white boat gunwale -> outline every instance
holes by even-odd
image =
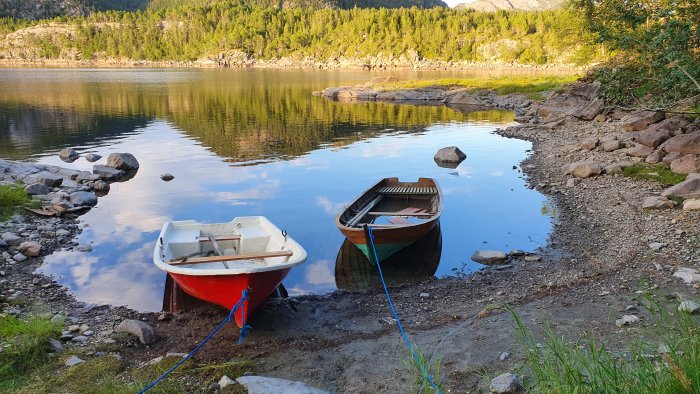
[[[304,262],[307,256],[306,252],[303,247],[290,237],[284,235],[280,229],[264,216],[246,216],[244,217],[236,217],[232,221],[224,223],[202,223],[191,220],[166,222],[161,230],[153,255],[154,264],[160,269],[169,273],[193,276],[223,276],[258,273],[272,271],[289,269]],[[270,257],[258,259],[250,259],[235,261],[228,261],[230,268],[225,268],[222,261],[203,264],[192,264],[172,265],[167,262],[171,259],[176,259],[181,256],[168,256],[165,251],[170,231],[177,231],[175,227],[187,227],[192,229],[216,226],[236,226],[240,224],[248,224],[247,228],[253,228],[255,224],[256,221],[259,228],[270,237],[265,250],[261,250],[256,253],[272,252],[287,250],[292,252],[292,256]],[[281,244],[282,248],[278,250],[268,249],[274,240],[277,245]],[[197,234],[189,242],[199,244],[201,235]],[[245,235],[234,241],[246,240]],[[211,267],[215,263],[219,267]],[[226,236],[233,236],[233,233]],[[246,254],[251,252],[241,253]]]

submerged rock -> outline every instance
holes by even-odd
[[[236,379],[238,383],[244,386],[249,394],[276,394],[280,393],[291,394],[328,394],[327,391],[307,386],[307,385],[301,382],[258,376],[243,376]]]
[[[491,264],[505,261],[508,257],[506,253],[501,251],[491,250],[476,250],[471,257],[472,260],[483,264]]]

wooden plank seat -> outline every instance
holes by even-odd
[[[398,186],[384,186],[376,190],[376,193],[381,194],[397,194],[428,195],[437,194],[437,189],[433,187],[420,187]]]
[[[181,260],[169,260],[165,262],[171,265],[198,264],[204,263],[246,260],[261,259],[275,257],[291,257],[294,253],[290,250],[282,250],[280,251],[266,252],[258,253],[217,256],[197,257]]]
[[[238,240],[242,239],[240,235],[224,235],[220,236],[216,236],[213,238],[217,241],[223,241]],[[200,242],[207,242],[211,239],[207,236],[199,236],[201,237],[197,237],[197,241]]]

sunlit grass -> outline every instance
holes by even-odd
[[[31,199],[27,194],[22,186],[18,184],[9,184],[4,185],[0,185],[0,221],[3,221],[10,217],[15,210],[20,206],[28,203]]]
[[[411,89],[433,87],[449,89],[462,88],[473,90],[489,89],[501,94],[519,93],[524,94],[538,94],[545,91],[554,91],[563,89],[564,85],[571,84],[582,76],[575,74],[568,75],[530,76],[505,76],[482,78],[449,78],[426,80],[415,80],[392,82],[386,82],[374,84],[374,87],[383,90]]]
[[[671,186],[677,184],[686,180],[688,174],[678,174],[671,171],[669,167],[663,164],[655,164],[637,163],[623,168],[623,172],[626,176],[637,179],[657,181],[664,186]]]
[[[0,316],[0,344],[2,348],[0,355],[0,389],[9,389],[20,384],[36,369],[42,366],[48,360],[49,338],[57,338],[60,334],[60,326],[47,319],[35,318],[24,320],[11,316]]]
[[[550,329],[541,341],[537,340],[531,331],[525,327],[517,315],[512,313],[522,341],[525,346],[527,364],[531,372],[531,391],[543,393],[610,393],[631,394],[654,393],[663,394],[700,392],[700,326],[697,320],[689,315],[666,309],[654,303],[647,308],[654,314],[652,329],[630,330],[627,335],[628,339],[624,345],[626,350],[612,351],[592,335],[586,335],[580,340],[571,343]],[[664,352],[660,352],[660,347],[665,347]]]

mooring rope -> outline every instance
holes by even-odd
[[[138,392],[138,394],[144,393],[159,383],[191,357],[197,352],[227,323],[231,321],[239,307],[241,308],[241,322],[242,326],[238,343],[241,344],[246,334],[251,328],[250,326],[245,324],[245,309],[244,302],[249,299],[248,297],[249,289],[243,289],[241,297],[233,307],[228,315],[205,339],[180,361],[157,379]]]
[[[407,346],[411,352],[415,362],[419,367],[424,376],[436,391],[441,394],[442,392],[424,366],[413,347],[406,333],[403,328],[392,301],[381,269],[374,242],[374,236],[371,227],[365,225],[369,240],[369,246],[371,246],[372,251],[379,273],[380,277],[390,308],[397,323],[397,326]]]

